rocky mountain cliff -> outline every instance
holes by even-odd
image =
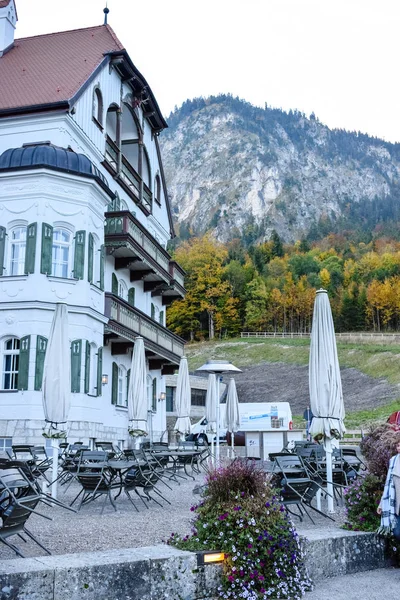
[[[161,137],[164,167],[178,233],[184,238],[191,234],[199,235],[211,230],[223,242],[237,236],[251,242],[268,239],[274,228],[284,241],[291,242],[308,235],[317,229],[325,228],[324,234],[356,227],[372,228],[380,221],[394,222],[400,219],[400,144],[391,144],[364,134],[329,129],[312,115],[308,117],[297,111],[286,112],[266,107],[264,111],[230,95],[187,101],[168,118],[169,128]]]

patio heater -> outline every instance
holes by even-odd
[[[216,433],[216,461],[218,465],[220,457],[220,391],[219,387],[220,377],[223,373],[230,372],[241,372],[241,370],[228,361],[222,360],[208,360],[206,363],[196,370],[199,371],[204,371],[210,373],[214,373],[216,376],[216,398],[217,410]]]

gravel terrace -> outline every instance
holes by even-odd
[[[56,507],[51,508],[39,503],[39,511],[52,517],[52,522],[36,515],[32,515],[27,524],[28,529],[54,554],[76,553],[112,549],[150,546],[161,543],[169,537],[172,531],[183,534],[190,533],[193,514],[190,510],[191,505],[199,500],[199,496],[193,494],[193,489],[204,482],[204,475],[195,475],[195,481],[180,479],[180,485],[174,482],[170,483],[172,491],[162,484],[158,488],[171,503],[171,507],[164,502],[162,508],[151,502],[148,511],[139,498],[136,502],[135,493],[131,494],[140,511],[137,513],[123,493],[117,500],[117,513],[107,501],[103,515],[100,514],[103,502],[102,498],[81,508],[78,514]],[[340,506],[335,514],[336,523],[313,512],[314,526],[306,516],[301,524],[298,519],[293,519],[300,534],[307,535],[308,531],[323,530],[329,538],[329,532],[337,531],[344,520],[344,511]],[[9,540],[15,542],[25,556],[39,556],[45,554],[37,545],[30,541],[26,543],[16,537]],[[72,484],[65,494],[63,487],[59,488],[59,500],[69,504],[81,488],[78,484]],[[13,551],[0,543],[0,560],[17,558]]]

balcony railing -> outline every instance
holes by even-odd
[[[152,264],[155,263],[161,268],[163,277],[168,284],[170,281],[170,256],[166,250],[162,247],[129,211],[118,211],[120,212],[106,213],[105,235],[106,246],[113,246],[113,241],[120,241],[121,236],[129,236],[136,244],[133,245],[143,259]],[[148,257],[153,260],[148,261]]]
[[[106,141],[106,145],[105,156],[106,160],[116,173],[118,170],[118,165],[119,149],[117,145],[113,142],[111,138],[107,134]]]
[[[147,185],[143,182],[143,196],[142,200],[144,207],[149,211],[147,212],[151,212],[152,208],[152,194],[150,190]]]
[[[132,194],[135,196],[136,202],[140,202],[140,187],[141,179],[140,177],[124,156],[122,156],[122,159],[120,177],[121,181],[125,184]]]
[[[172,278],[180,285],[184,288],[184,275],[185,273],[181,267],[174,261],[170,261],[170,273]]]
[[[110,319],[117,322],[124,327],[132,331],[133,336],[139,335],[166,350],[180,357],[184,354],[184,341],[161,325],[156,322],[136,308],[131,306],[120,298],[109,293],[105,293],[105,315]]]

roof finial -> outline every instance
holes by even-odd
[[[110,12],[107,5],[107,1],[106,3],[106,7],[103,9],[104,15],[104,25],[107,25],[107,17],[109,12]]]

